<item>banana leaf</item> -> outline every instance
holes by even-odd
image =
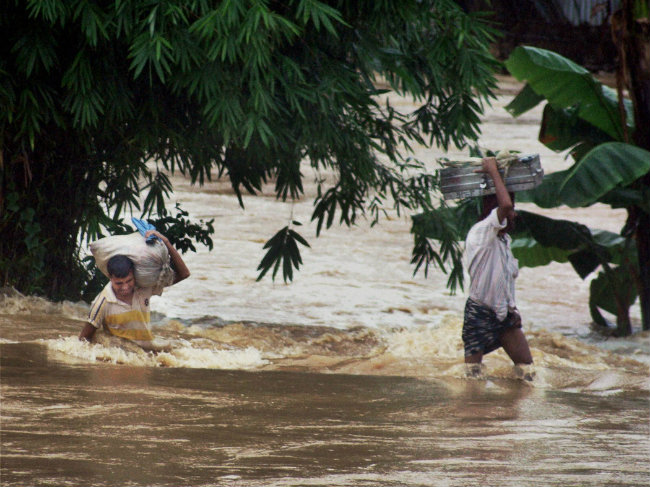
[[[513,117],[517,117],[535,107],[540,103],[546,99],[543,96],[536,93],[530,85],[526,84],[524,87],[505,108]]]
[[[532,190],[522,191],[516,194],[517,202],[531,202],[542,208],[552,208],[565,204],[573,208],[591,205],[598,201],[619,208],[637,205],[650,214],[650,192],[628,186],[650,171],[650,152],[632,145],[616,142],[604,143],[592,149],[569,169],[546,174],[541,184]]]
[[[616,188],[599,199],[599,202],[610,205],[613,208],[627,208],[633,206],[639,207],[649,214],[650,214],[650,188],[635,189],[633,188],[628,187],[624,188]]]
[[[575,108],[579,117],[610,136],[614,140],[623,140],[624,132],[618,111],[618,97],[616,91],[600,83],[588,70],[553,52],[543,49],[526,46],[520,46],[515,49],[505,63],[508,70],[515,78],[528,83],[534,92],[546,98],[550,104],[557,108]],[[625,99],[626,123],[631,132],[633,129],[633,108],[630,100]]]
[[[520,202],[533,203],[542,208],[554,208],[560,205],[559,198],[559,188],[561,184],[566,178],[568,170],[545,174],[541,184],[534,189],[521,191],[516,193],[516,202]]]
[[[595,147],[570,169],[560,186],[558,195],[561,202],[571,207],[579,207],[591,205],[614,189],[627,186],[650,171],[650,152],[641,148],[628,144],[617,142],[610,142]]]
[[[548,265],[552,262],[556,262],[563,263],[568,262],[568,258],[572,251],[563,250],[556,247],[549,247],[543,246],[533,238],[529,237],[518,238],[513,240],[511,247],[514,256],[518,259],[520,267],[536,267]]]
[[[539,135],[539,141],[549,148],[557,152],[571,149],[571,154],[575,161],[579,161],[589,150],[600,144],[614,141],[609,135],[578,117],[576,108],[558,109],[547,103],[544,109]]]
[[[521,267],[534,267],[546,265],[553,261],[561,263],[570,262],[576,271],[583,279],[598,268],[602,263],[619,263],[623,260],[621,256],[627,251],[626,239],[612,232],[594,229],[590,229],[584,225],[566,220],[558,220],[533,213],[519,210],[516,225],[516,230],[513,235],[512,250]]]

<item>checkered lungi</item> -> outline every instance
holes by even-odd
[[[488,307],[469,298],[467,299],[464,314],[464,323],[462,333],[462,337],[464,344],[465,357],[478,353],[487,354],[501,347],[502,345],[500,339],[503,332],[509,328],[516,326],[512,319],[512,315],[510,312],[503,321],[499,321],[494,311]],[[518,326],[520,329],[521,325],[519,322]]]

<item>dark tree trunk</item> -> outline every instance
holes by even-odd
[[[650,215],[640,210],[640,216],[638,224],[636,236],[640,271],[640,285],[639,294],[642,316],[642,324],[643,330],[650,330]],[[650,182],[646,176],[645,184],[650,186]]]
[[[629,92],[634,105],[635,129],[633,136],[633,142],[640,147],[650,151],[650,19],[634,19],[634,4],[641,4],[643,0],[624,0],[622,12],[622,48],[624,52],[621,61],[626,75]],[[642,325],[644,330],[650,330],[650,215],[641,208],[636,208],[637,219],[636,232],[636,240],[640,270],[639,293],[642,315]],[[646,174],[639,182],[641,189],[650,188],[650,174]]]

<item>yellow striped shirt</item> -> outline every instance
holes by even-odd
[[[119,300],[115,295],[110,282],[95,299],[92,304],[89,313],[88,322],[96,328],[103,328],[112,335],[127,339],[145,347],[150,344],[154,337],[150,329],[150,299],[153,294],[160,295],[163,289],[155,288],[135,288],[131,305]]]

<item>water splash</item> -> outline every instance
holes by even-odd
[[[171,320],[156,328],[156,352],[146,351],[126,341],[98,332],[95,343],[80,342],[75,336],[43,340],[52,359],[66,363],[93,363],[102,362],[140,367],[161,367],[248,370],[276,370],[412,377],[423,379],[499,381],[521,381],[522,376],[502,349],[485,356],[482,372],[476,377],[468,379],[463,357],[463,346],[460,337],[462,322],[459,316],[449,312],[441,314],[431,325],[416,327],[378,328],[356,327],[346,330],[335,328],[236,322],[222,324],[187,323]],[[526,330],[535,363],[529,372],[535,377],[531,385],[538,388],[611,394],[621,390],[650,390],[647,365],[632,358],[582,343],[577,340],[543,330]]]
[[[257,369],[268,363],[255,348],[235,349],[229,350],[200,348],[189,342],[180,339],[173,343],[158,341],[159,348],[167,348],[167,351],[149,352],[123,341],[119,343],[104,339],[97,343],[87,343],[79,341],[75,336],[63,338],[44,340],[52,359],[68,363],[87,363],[100,362],[145,367],[164,367],[247,370]]]

